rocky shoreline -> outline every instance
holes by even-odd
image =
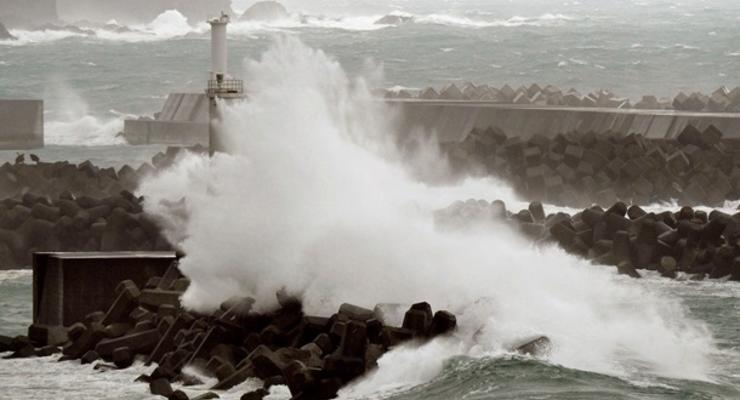
[[[76,165],[68,162],[44,163],[31,154],[32,163],[26,163],[25,156],[20,155],[14,164],[6,163],[0,166],[0,191],[4,198],[0,203],[0,269],[26,268],[30,265],[33,251],[136,251],[169,250],[173,247],[164,239],[156,222],[144,214],[142,206],[143,198],[133,195],[140,179],[172,164],[181,150],[174,147],[154,156],[151,164],[146,163],[136,168],[126,165],[117,170],[113,168],[100,168],[88,161]],[[192,148],[187,151],[202,152],[202,148]]]
[[[546,215],[542,204],[537,202],[531,203],[528,208],[517,212],[508,211],[502,201],[469,200],[458,202],[436,213],[435,220],[437,226],[458,229],[473,223],[501,222],[509,225],[537,243],[557,245],[569,253],[586,259],[597,265],[616,266],[619,273],[637,278],[641,277],[641,271],[656,271],[665,277],[675,279],[680,277],[694,280],[713,279],[727,279],[740,282],[740,211],[732,215],[716,210],[709,213],[689,207],[683,207],[676,211],[648,212],[638,206],[617,202],[607,209],[595,205],[573,215],[561,212]]]
[[[180,306],[180,298],[189,281],[181,277],[175,261],[163,277],[152,278],[141,290],[131,281],[122,281],[116,289],[117,299],[108,309],[95,312],[69,328],[31,325],[28,336],[0,337],[0,353],[13,352],[4,358],[48,357],[61,352],[60,361],[77,361],[83,364],[97,363],[94,368],[101,371],[131,367],[137,359],[147,364],[157,364],[150,374],[140,376],[136,381],[147,383],[152,394],[173,400],[189,399],[183,391],[173,389],[172,384],[183,386],[203,385],[199,378],[183,371],[186,366],[218,381],[209,392],[195,399],[219,398],[216,392],[230,389],[250,378],[257,378],[264,382],[264,388],[243,395],[242,399],[262,399],[272,385],[287,385],[294,399],[332,399],[341,387],[377,367],[377,360],[390,349],[412,341],[419,344],[437,337],[453,334],[457,327],[456,316],[446,311],[434,311],[426,301],[412,305],[403,314],[403,322],[399,328],[385,322],[385,314],[403,312],[401,305],[378,305],[373,310],[350,304],[342,304],[336,313],[328,317],[305,315],[300,299],[277,293],[279,308],[272,312],[260,313],[251,311],[254,300],[248,297],[227,299],[214,313],[202,314],[185,310]],[[549,344],[548,338],[540,337],[525,342],[511,350],[531,354],[544,350]]]
[[[652,95],[646,95],[633,105],[629,98],[620,97],[608,90],[599,90],[584,95],[572,88],[566,91],[553,85],[541,86],[535,83],[528,87],[522,86],[515,89],[507,84],[499,88],[485,84],[478,85],[468,82],[459,87],[454,83],[437,90],[431,86],[417,91],[411,90],[381,90],[377,93],[385,98],[400,99],[453,100],[483,101],[504,104],[528,105],[541,106],[594,107],[624,109],[665,110],[691,111],[695,112],[740,113],[740,87],[729,89],[723,86],[710,94],[695,92],[688,94],[681,92],[671,99],[662,98]]]
[[[586,207],[596,203],[606,207],[617,201],[641,205],[677,202],[682,205],[694,206],[701,205],[713,207],[722,206],[726,200],[740,200],[740,141],[723,138],[723,133],[712,125],[701,131],[689,124],[675,139],[651,139],[635,134],[630,135],[583,133],[560,134],[553,137],[542,135],[523,139],[517,136],[510,136],[495,127],[472,130],[462,142],[442,146],[457,173],[499,177],[507,181],[522,197],[532,201],[543,201],[550,204],[574,207]]]

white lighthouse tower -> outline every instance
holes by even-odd
[[[225,103],[244,98],[243,81],[235,79],[229,76],[227,71],[228,63],[227,27],[230,21],[229,16],[222,12],[220,17],[213,18],[208,21],[211,26],[211,70],[206,93],[209,99],[209,151],[212,156],[216,152],[226,152],[222,135],[219,129],[222,117],[220,107]]]

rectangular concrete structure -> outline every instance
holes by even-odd
[[[740,139],[740,114],[731,113],[688,112],[669,110],[650,110],[549,106],[502,104],[480,101],[425,100],[417,99],[394,99],[386,101],[396,113],[400,123],[400,135],[413,135],[416,131],[435,135],[440,143],[461,141],[474,128],[498,127],[508,135],[528,138],[537,135],[553,136],[573,131],[585,133],[590,131],[601,133],[610,131],[625,134],[634,133],[641,134],[649,138],[675,138],[687,125],[692,125],[701,130],[713,125],[719,129],[727,139]]]
[[[198,144],[208,147],[209,141],[209,99],[204,93],[172,93],[168,97],[161,111],[155,114],[155,119],[125,120],[124,125],[124,136],[129,143],[137,145],[158,144],[181,146],[192,146]]]
[[[197,145],[208,146],[209,140],[208,127],[209,123],[203,123],[172,121],[144,120],[126,120],[124,123],[124,136],[128,142],[133,145],[141,145],[156,144],[178,146],[192,146]]]
[[[42,100],[20,100],[0,99],[0,149],[6,150],[11,149],[26,149],[39,148],[44,146],[44,121],[43,114],[44,106]]]
[[[114,290],[122,280],[131,280],[142,288],[151,277],[162,276],[176,258],[174,252],[96,252],[92,253],[80,252],[51,252],[46,253],[34,253],[33,262],[33,323],[52,326],[62,325],[69,326],[84,319],[89,313],[100,310],[105,311],[114,301],[116,297]]]

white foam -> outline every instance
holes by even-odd
[[[528,17],[514,16],[507,19],[498,19],[492,20],[482,19],[478,19],[446,14],[430,14],[426,15],[418,15],[413,20],[418,23],[435,24],[462,27],[478,28],[495,27],[550,26],[561,25],[570,21],[574,20],[574,18],[563,14],[545,14],[535,17]]]
[[[40,30],[12,30],[11,33],[19,40],[5,41],[0,41],[0,45],[21,46],[26,45],[53,42],[69,38],[83,38],[91,40],[97,40],[131,42],[162,41],[181,37],[191,34],[204,34],[210,30],[206,23],[191,25],[185,16],[176,10],[168,10],[157,16],[151,23],[140,25],[133,25],[129,27],[120,26],[127,29],[119,31],[97,26],[80,26],[79,28],[95,33],[93,35],[89,35],[65,28]],[[111,21],[110,25],[118,25],[115,21]]]
[[[621,376],[654,375],[692,379],[710,379],[708,356],[715,350],[706,326],[690,319],[678,299],[666,298],[616,274],[613,268],[597,267],[553,247],[536,248],[505,227],[487,223],[470,231],[439,231],[433,224],[432,211],[465,198],[504,199],[513,210],[525,207],[506,186],[495,180],[467,180],[451,187],[430,186],[416,178],[421,170],[430,175],[445,174],[445,161],[426,151],[406,162],[414,167],[410,170],[400,162],[406,157],[394,147],[395,113],[383,103],[373,101],[366,81],[349,78],[335,60],[290,38],[282,38],[256,62],[249,62],[245,77],[253,83],[249,101],[225,109],[224,138],[233,154],[219,154],[213,158],[189,156],[142,185],[141,193],[147,197],[146,210],[166,222],[168,236],[188,253],[181,268],[193,281],[183,301],[191,308],[208,309],[234,294],[255,296],[258,309],[273,308],[278,288],[303,296],[307,312],[329,314],[343,301],[371,307],[378,302],[410,303],[427,299],[436,309],[447,308],[459,315],[460,330],[455,340],[426,346],[410,355],[394,351],[373,378],[375,383],[355,389],[361,394],[390,382],[406,383],[428,379],[440,370],[440,360],[452,354],[503,355],[511,343],[537,333],[548,335],[555,344],[548,360],[569,367]],[[187,193],[185,209],[171,210],[161,200],[178,201]],[[421,365],[431,365],[427,371],[418,371]]]
[[[62,27],[58,30],[13,30],[9,31],[19,40],[0,41],[0,45],[19,46],[52,42],[70,38],[82,38],[90,40],[98,40],[128,42],[146,42],[176,39],[191,35],[203,36],[211,30],[206,22],[194,23],[176,10],[167,10],[147,24],[130,26],[120,31],[98,26],[79,26],[95,35],[89,35]],[[360,15],[326,15],[294,13],[285,18],[268,21],[242,21],[235,19],[230,26],[229,31],[231,37],[250,37],[256,33],[269,32],[294,31],[304,29],[324,29],[354,31],[371,31],[389,28],[393,25],[375,23],[384,16],[380,14]],[[401,11],[393,11],[387,15],[409,17],[413,23],[442,25],[467,28],[538,26],[558,26],[575,19],[564,14],[545,14],[535,17],[514,16],[507,19],[484,19],[440,13],[422,14],[417,15]],[[118,26],[116,20],[109,20],[108,26]]]
[[[59,84],[54,88],[50,88],[57,93],[53,97],[59,100],[59,110],[53,118],[45,122],[45,143],[56,145],[75,145],[86,146],[115,145],[126,144],[125,138],[117,135],[123,131],[124,119],[133,117],[113,110],[109,111],[110,117],[106,118],[93,116],[86,101],[72,89],[63,84]]]
[[[0,270],[0,284],[8,281],[25,280],[31,277],[33,271],[29,270]]]

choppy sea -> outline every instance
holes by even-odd
[[[417,88],[469,81],[497,85],[551,84],[584,92],[604,88],[637,100],[643,93],[669,97],[680,91],[712,91],[722,86],[740,86],[740,2],[719,0],[689,1],[647,0],[585,1],[386,0],[378,2],[329,2],[291,3],[293,15],[285,20],[264,23],[238,22],[230,28],[231,72],[240,77],[244,63],[259,59],[276,35],[294,36],[336,58],[348,73],[369,76],[378,87]],[[207,26],[170,10],[153,21],[118,33],[78,23],[97,32],[93,37],[69,31],[11,30],[20,40],[0,43],[0,98],[44,98],[47,148],[36,152],[45,160],[93,161],[101,166],[139,165],[164,148],[158,146],[128,147],[117,137],[126,116],[156,113],[169,92],[202,90],[209,62]],[[422,378],[401,370],[393,384],[343,394],[349,398],[420,399],[740,399],[740,284],[729,282],[669,281],[652,276],[636,282],[613,275],[619,286],[638,286],[685,310],[687,317],[703,325],[711,346],[709,374],[698,379],[676,379],[633,371],[628,376],[568,368],[546,358],[523,358],[509,354],[449,357],[432,377]],[[27,399],[150,399],[145,385],[132,382],[145,368],[140,365],[128,370],[99,373],[89,367],[48,358],[0,362],[0,399],[16,400]],[[0,271],[0,335],[22,335],[31,319],[31,274],[27,271]],[[373,22],[390,13],[413,18],[412,22],[396,25],[378,25]],[[258,383],[248,382],[221,397],[234,400]],[[278,387],[267,399],[289,399],[288,391]],[[673,354],[676,371],[692,362]],[[17,152],[0,152],[0,161],[13,161]],[[203,392],[206,386],[184,389],[191,394]],[[584,355],[593,350],[590,341],[582,344]],[[418,363],[431,362],[419,352]],[[640,307],[637,299],[624,307]],[[616,361],[630,355],[615,354]]]

